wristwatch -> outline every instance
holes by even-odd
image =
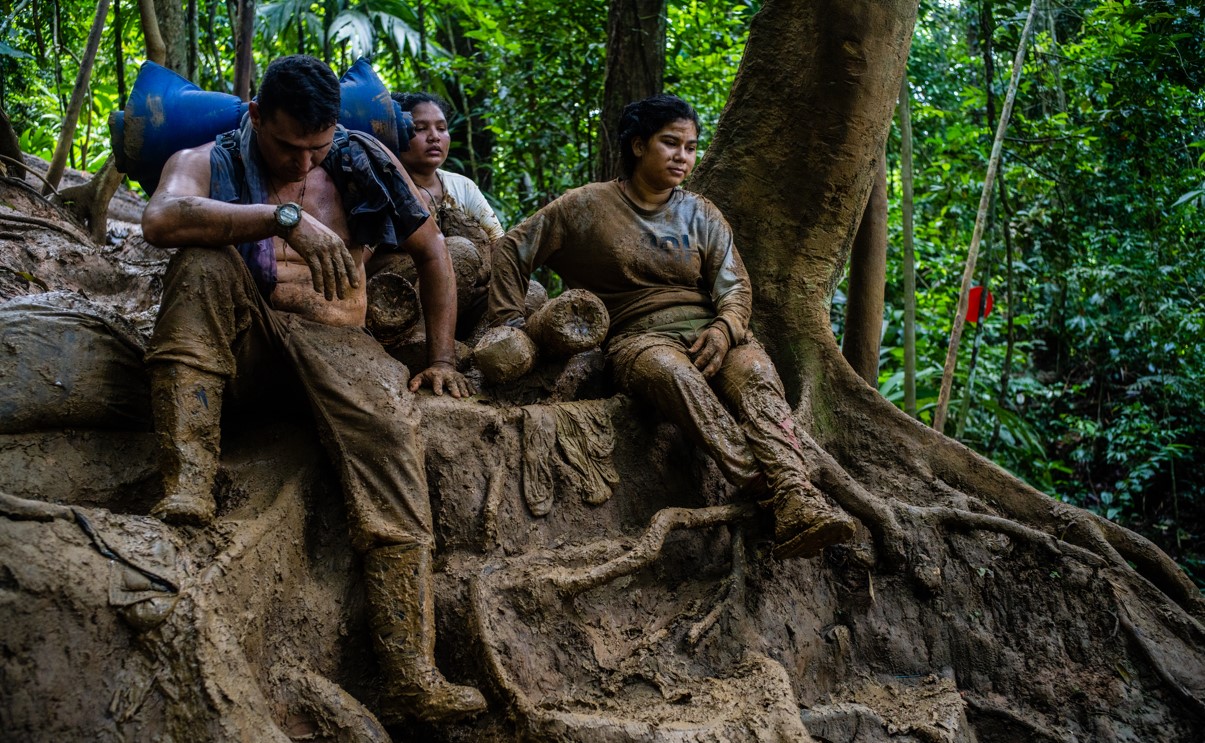
[[[287,202],[277,206],[275,210],[275,220],[282,233],[286,233],[294,227],[298,225],[301,220],[302,211],[302,207],[298,204],[294,202]]]

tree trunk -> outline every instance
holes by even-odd
[[[146,46],[147,59],[165,67],[167,63],[167,50],[157,13],[155,3],[151,0],[139,0],[139,8],[142,28]]]
[[[158,24],[164,46],[164,59],[163,66],[187,78],[189,71],[189,28],[183,3],[178,0],[153,0]]]
[[[83,184],[61,190],[58,198],[80,222],[88,227],[90,237],[95,244],[102,245],[106,242],[109,204],[121,183],[123,176],[116,168],[113,158],[109,157],[93,177]]]
[[[63,55],[62,28],[61,18],[62,14],[61,4],[58,0],[54,0],[52,18],[52,38],[54,61],[55,94],[62,114],[66,117],[67,104],[63,96],[64,83],[63,78],[63,68],[62,59]]]
[[[610,180],[620,175],[620,157],[616,129],[623,107],[630,102],[662,92],[665,64],[666,0],[612,0],[609,10],[603,103],[599,131],[600,180]]]
[[[1012,369],[1012,360],[1016,344],[1015,317],[1019,309],[1015,302],[1013,274],[1014,256],[1011,221],[1013,216],[1009,204],[1006,178],[1002,173],[999,179],[1000,201],[1002,212],[1001,226],[1005,249],[1005,277],[1001,304],[1005,313],[1006,333],[1006,346],[1001,368],[997,405],[1002,409],[1009,409],[1013,407],[1009,400],[1009,392]],[[1001,418],[997,416],[986,450],[990,456],[998,442],[1001,425]]]
[[[225,80],[225,75],[220,54],[218,49],[215,31],[215,24],[217,12],[219,5],[225,5],[219,0],[210,0],[206,15],[206,42],[213,66],[212,74],[214,79]]]
[[[199,36],[197,0],[188,0],[186,7],[186,54],[185,77],[193,82],[197,81],[199,72]]]
[[[465,117],[465,148],[454,150],[451,154],[467,163],[469,176],[483,192],[489,193],[493,187],[493,168],[488,166],[492,155],[495,137],[488,127],[484,115],[488,110],[487,104],[489,91],[481,86],[472,86],[473,92],[469,92],[459,79],[445,80],[449,97],[454,108]],[[455,56],[473,58],[477,53],[477,42],[464,34],[463,18],[455,16],[442,26],[438,41]]]
[[[976,312],[977,321],[973,333],[971,354],[966,369],[967,380],[956,421],[954,438],[962,441],[975,397],[974,381],[979,351],[983,342],[986,305],[990,290],[992,269],[991,259],[991,239],[995,223],[995,200],[994,189],[989,193],[984,230],[984,271],[979,285],[982,289]],[[991,0],[985,0],[980,6],[981,48],[984,65],[985,121],[996,121],[994,49],[993,43],[995,27]]]
[[[19,142],[19,138],[12,126],[11,121],[6,111],[0,107],[0,154],[8,159],[0,163],[8,176],[24,180],[26,170]]]
[[[254,32],[255,0],[239,0],[238,7],[237,32],[235,40],[236,53],[234,94],[244,101],[251,100],[254,70],[253,48]]]
[[[770,2],[754,19],[745,56],[713,141],[693,180],[694,187],[717,203],[733,227],[755,291],[755,328],[775,328],[762,334],[793,402],[801,400],[805,372],[816,360],[809,358],[808,345],[823,337],[825,345],[833,343],[828,317],[828,300],[843,274],[858,222],[876,177],[876,162],[883,152],[916,12],[916,4],[902,0],[884,3],[847,3],[834,1],[813,3]],[[783,141],[788,131],[792,147],[767,147],[765,143]]]
[[[127,89],[125,77],[124,41],[124,20],[121,10],[120,0],[114,0],[113,4],[114,12],[114,55],[118,98],[117,103],[117,110],[124,109],[127,97]]]
[[[58,186],[66,166],[79,116],[89,92],[89,82],[99,46],[110,0],[99,0],[93,24],[81,62],[75,85],[55,150],[47,173],[45,194]]]
[[[44,68],[46,65],[46,51],[45,40],[42,31],[42,24],[41,15],[38,3],[34,3],[32,7],[33,17],[33,24],[35,36],[36,56],[39,68]]]
[[[883,321],[887,248],[887,206],[886,157],[884,151],[879,158],[878,171],[854,241],[850,260],[849,279],[842,353],[856,373],[877,390],[880,343]]]
[[[427,47],[427,40],[425,3],[419,0],[417,4],[416,12],[418,24],[419,42],[417,71],[420,79],[420,84],[423,89],[430,89],[430,71]]]
[[[1022,72],[1028,38],[1035,18],[1035,11],[1038,0],[1032,0],[1014,61],[1012,75],[988,163],[974,230],[966,259],[959,296],[959,301],[953,320],[937,405],[934,413],[933,426],[936,431],[943,431],[951,392],[959,345],[967,311],[972,278],[974,274],[980,240],[982,236],[996,173],[1001,155],[1003,142]]]

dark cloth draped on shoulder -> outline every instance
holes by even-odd
[[[343,130],[346,134],[346,145],[333,148],[322,165],[334,179],[343,196],[353,243],[388,250],[398,249],[430,216],[413,194],[405,179],[384,148],[376,139],[355,130]]]

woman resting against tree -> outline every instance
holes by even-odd
[[[612,321],[604,348],[621,389],[651,403],[713,457],[726,479],[748,497],[768,493],[775,520],[776,557],[815,556],[823,547],[852,538],[854,519],[832,505],[810,484],[783,386],[763,346],[748,332],[752,294],[748,276],[734,246],[731,229],[717,208],[705,198],[678,188],[695,167],[699,122],[694,110],[679,97],[659,95],[627,105],[621,115],[619,140],[624,178],[571,190],[507,233],[494,251],[489,310],[495,323],[522,326],[529,273],[543,264],[558,272],[567,287],[589,290],[605,303]]]
[[[460,211],[469,221],[478,224],[491,242],[503,237],[504,230],[498,218],[475,183],[469,178],[441,169],[449,154],[450,138],[448,124],[449,106],[441,97],[427,93],[393,93],[392,97],[404,111],[413,115],[415,135],[410,141],[408,150],[401,153],[399,158],[411,178],[427,199],[430,213],[435,215],[441,229],[447,232],[446,221],[450,212]]]

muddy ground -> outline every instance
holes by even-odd
[[[489,389],[467,402],[421,395],[427,471],[437,531],[438,660],[450,679],[482,687],[491,706],[485,715],[460,725],[385,730],[371,713],[383,683],[369,649],[358,558],[351,550],[336,478],[306,420],[225,430],[216,522],[203,530],[173,529],[147,515],[159,492],[151,433],[139,423],[82,426],[33,426],[0,435],[0,720],[6,740],[89,740],[808,741],[1195,741],[1202,714],[1199,627],[1160,633],[1183,618],[1152,617],[1159,604],[1132,600],[1105,566],[1059,554],[1041,543],[983,528],[948,533],[920,581],[862,529],[855,543],[811,560],[775,561],[769,554],[771,526],[757,507],[737,501],[712,464],[644,406],[612,392],[596,353],[563,362],[547,362],[523,385]],[[136,227],[138,198],[123,191],[106,246],[89,245],[51,207],[19,188],[0,184],[0,293],[5,299],[67,289],[130,321],[135,342],[150,326],[167,253],[142,242]],[[42,374],[41,383],[59,391],[54,374]],[[131,373],[126,389],[145,383]]]

